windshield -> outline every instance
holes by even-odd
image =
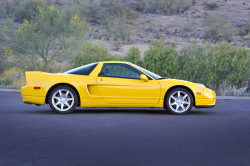
[[[150,76],[154,78],[154,79],[158,79],[162,78],[162,77],[145,69],[134,64],[131,63],[129,64],[137,68],[146,73]]]
[[[64,73],[68,74],[72,74],[83,75],[89,75],[97,65],[99,63],[93,63],[91,64],[85,65],[71,70]]]

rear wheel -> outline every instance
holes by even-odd
[[[176,88],[172,90],[167,94],[167,95],[165,99],[165,106],[168,111],[174,114],[185,114],[189,112],[192,108],[193,104],[193,98],[190,92],[187,90],[183,88]]]
[[[57,113],[63,114],[70,113],[74,111],[77,105],[78,101],[78,99],[75,90],[68,86],[59,86],[55,88],[54,88],[49,95],[49,104],[52,110]]]

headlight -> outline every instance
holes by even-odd
[[[199,83],[194,83],[196,84],[206,88],[207,87],[203,84]]]

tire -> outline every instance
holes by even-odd
[[[74,111],[76,107],[78,102],[78,98],[76,93],[75,90],[68,86],[66,86],[62,85],[54,88],[49,95],[49,104],[52,110],[57,113],[61,114],[65,114],[70,113]]]
[[[187,114],[192,108],[193,104],[193,100],[194,100],[190,92],[187,90],[183,88],[174,88],[176,89],[172,89],[167,95],[164,102],[165,102],[165,107],[170,113],[178,115]]]

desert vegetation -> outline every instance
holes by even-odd
[[[98,61],[106,61],[110,60],[127,61],[137,64],[162,76],[202,83],[215,90],[222,95],[237,95],[245,93],[250,80],[250,56],[248,48],[250,44],[249,30],[250,26],[250,16],[246,15],[241,19],[230,17],[230,13],[227,8],[238,5],[241,10],[236,10],[245,13],[250,9],[250,4],[232,1],[172,0],[95,0],[91,1],[87,0],[1,0],[0,6],[0,88],[20,88],[24,83],[24,73],[28,70],[37,70],[49,72],[63,72],[71,68]]]

